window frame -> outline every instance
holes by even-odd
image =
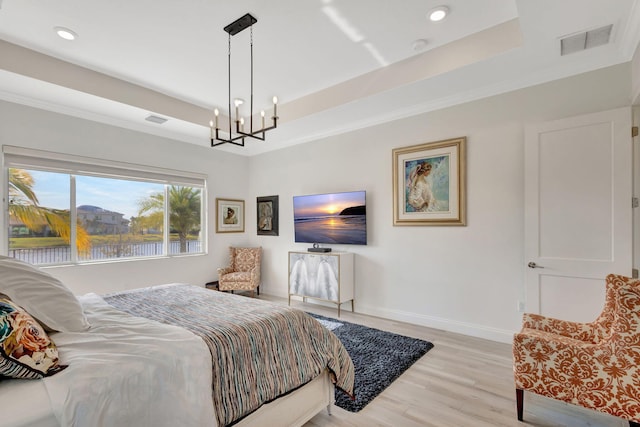
[[[70,262],[41,264],[43,266],[78,265],[176,257],[206,255],[208,251],[207,214],[207,175],[203,174],[125,162],[114,161],[7,145],[2,145],[2,185],[3,205],[2,226],[0,250],[6,256],[9,252],[9,202],[8,187],[9,169],[11,168],[68,174],[70,178],[70,199],[71,243],[76,241],[77,204],[76,199],[76,176],[86,176],[162,184],[164,193],[164,211],[163,254],[140,257],[123,257],[119,258],[80,260],[76,244],[70,243]],[[200,233],[201,247],[199,252],[170,253],[170,222],[169,189],[172,185],[200,189]]]

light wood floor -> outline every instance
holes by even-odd
[[[340,319],[430,341],[436,346],[431,350],[362,410],[357,413],[351,413],[333,405],[331,417],[324,410],[307,423],[304,427],[346,426],[383,426],[406,427],[429,426],[456,427],[468,426],[491,427],[501,426],[576,427],[627,427],[628,423],[620,419],[531,394],[525,393],[525,423],[517,422],[515,410],[515,393],[513,381],[511,351],[510,345],[429,328],[352,313],[345,309],[350,304],[344,304]],[[336,309],[292,300],[292,306],[311,312],[335,318],[337,313]],[[263,295],[259,297],[287,305],[286,300]]]

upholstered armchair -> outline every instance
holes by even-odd
[[[217,269],[218,274],[219,288],[220,291],[249,290],[253,298],[255,289],[259,293],[261,262],[261,247],[253,248],[249,248],[229,247],[230,260],[228,267],[222,267]]]
[[[522,330],[514,336],[513,349],[517,412],[518,420],[523,421],[524,390],[544,396],[596,410],[626,419],[631,427],[640,427],[640,281],[617,275],[609,275],[606,279],[606,299],[603,311],[595,321],[590,323],[577,323],[530,314],[524,314]]]

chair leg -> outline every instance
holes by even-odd
[[[519,421],[523,421],[523,404],[524,390],[522,389],[516,389],[516,398],[517,414],[517,418]],[[633,427],[635,426],[631,426],[629,427]]]

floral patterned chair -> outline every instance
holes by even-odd
[[[253,298],[255,289],[259,293],[261,262],[261,247],[253,248],[249,248],[229,247],[230,261],[228,267],[222,267],[217,269],[218,274],[219,288],[220,291],[227,291],[242,290],[250,290]]]
[[[580,323],[560,320],[533,314],[524,314],[522,330],[514,335],[513,348],[517,411],[518,420],[523,420],[523,403],[525,390],[544,396],[596,410],[626,419],[631,427],[640,427],[640,281],[613,274],[606,277],[607,286],[605,306],[599,317],[592,323]]]

